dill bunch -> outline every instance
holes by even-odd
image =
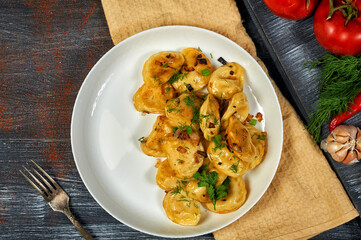
[[[361,92],[361,55],[357,56],[352,56],[348,55],[344,56],[338,56],[330,54],[327,54],[320,59],[307,64],[308,69],[312,69],[318,66],[322,67],[322,72],[318,79],[320,82],[319,88],[320,90],[319,97],[316,103],[316,111],[310,115],[310,121],[307,127],[308,130],[318,144],[319,143],[321,134],[322,125],[336,115],[348,110],[348,104],[352,102],[355,97]]]

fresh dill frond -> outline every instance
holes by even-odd
[[[316,103],[316,110],[310,116],[311,120],[306,127],[317,143],[320,141],[322,125],[336,115],[348,110],[348,104],[353,102],[353,100],[361,91],[361,55],[357,56],[352,56],[348,55],[344,56],[338,56],[330,54],[327,54],[319,60],[307,64],[306,66],[310,69],[317,67],[322,67],[322,71],[319,77],[320,83],[319,88],[320,90],[319,97]]]

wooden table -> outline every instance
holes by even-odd
[[[82,239],[79,234],[64,215],[52,211],[42,198],[25,180],[19,173],[21,166],[30,160],[35,160],[53,176],[71,196],[71,209],[88,231],[97,239],[158,239],[130,228],[117,221],[102,209],[87,191],[76,169],[72,155],[70,139],[70,124],[73,105],[78,91],[87,74],[100,57],[113,46],[109,33],[100,1],[25,1],[0,1],[0,161],[0,239]],[[302,118],[306,121],[317,92],[308,90],[314,88],[295,88],[299,74],[286,71],[294,66],[284,62],[285,55],[280,55],[276,50],[277,38],[269,29],[271,24],[290,24],[271,15],[267,10],[261,0],[243,0],[238,3],[246,27],[257,46],[260,57],[264,61],[283,92],[299,112]],[[360,164],[357,171],[330,161],[358,210],[360,211],[360,201],[357,195],[361,192]],[[361,239],[361,230],[358,218],[315,237],[312,239]],[[316,86],[315,79],[309,78],[305,80],[311,86]],[[213,235],[209,234],[195,239],[213,239]],[[352,121],[359,123],[361,118],[357,115]],[[263,24],[268,17],[270,24]],[[303,22],[308,24],[311,19]]]

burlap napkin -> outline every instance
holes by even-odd
[[[284,127],[284,142],[282,155],[279,167],[274,179],[268,190],[258,203],[245,215],[229,226],[214,233],[216,240],[231,239],[303,239],[311,237],[323,231],[337,226],[354,218],[358,215],[338,179],[320,150],[313,142],[310,136],[291,105],[282,95],[274,83],[282,110]],[[116,44],[134,34],[147,29],[168,25],[187,25],[200,27],[214,31],[223,35],[234,41],[250,53],[267,73],[267,70],[262,62],[257,56],[254,44],[244,29],[236,3],[232,0],[213,0],[209,1],[191,0],[184,1],[178,0],[156,1],[134,0],[130,1],[124,0],[102,0],[104,10],[113,42]]]

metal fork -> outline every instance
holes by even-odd
[[[47,174],[44,170],[33,161],[30,161],[41,171],[42,175],[32,166],[27,163],[28,167],[35,173],[35,175],[29,170],[24,166],[23,167],[24,169],[33,179],[41,188],[41,189],[19,169],[20,172],[29,182],[41,195],[54,211],[59,211],[66,215],[76,228],[80,232],[84,238],[88,240],[93,239],[91,235],[87,232],[75,218],[71,212],[69,208],[69,197],[65,191]],[[42,176],[44,175],[47,179]]]

